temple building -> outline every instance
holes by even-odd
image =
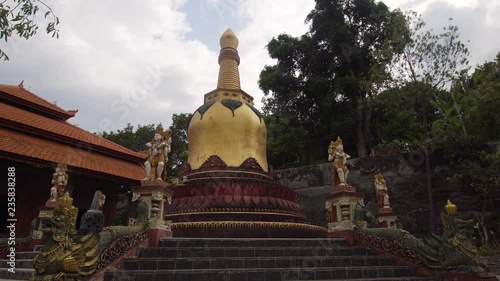
[[[266,154],[267,132],[263,117],[259,111],[253,107],[253,97],[241,89],[238,67],[240,60],[237,49],[239,39],[229,28],[220,38],[221,49],[218,61],[220,66],[217,88],[204,95],[204,103],[194,113],[188,129],[189,149],[188,161],[182,169],[183,184],[175,187],[172,203],[167,212],[166,219],[171,220],[174,237],[319,237],[326,235],[326,228],[315,225],[301,213],[300,198],[297,193],[279,184],[274,178],[269,168]]]
[[[28,236],[31,220],[38,217],[39,207],[44,205],[50,194],[52,176],[58,163],[67,163],[69,179],[67,188],[77,200],[74,202],[82,214],[90,205],[95,190],[102,190],[107,196],[105,207],[105,214],[112,215],[117,201],[126,194],[130,186],[137,185],[145,172],[142,164],[147,155],[132,151],[69,123],[68,119],[75,116],[76,111],[62,109],[25,89],[22,83],[17,86],[0,84],[0,168],[6,175],[8,167],[15,167],[16,178],[16,218],[23,223],[17,223],[16,233],[18,237]],[[0,233],[6,233],[7,211],[0,214]],[[7,198],[7,188],[1,188],[0,195],[3,199]],[[107,222],[113,223],[111,216]]]

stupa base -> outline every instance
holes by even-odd
[[[220,238],[304,238],[326,238],[327,233],[326,228],[318,226],[302,223],[271,222],[259,221],[219,221],[215,222],[197,222],[177,223],[173,224],[173,237]]]
[[[233,177],[228,176],[224,178],[200,178],[189,180],[185,185],[173,187],[174,193],[172,202],[164,219],[172,221],[173,237],[204,237],[219,238],[234,237],[259,238],[274,237],[278,238],[297,237],[311,238],[316,237],[326,237],[327,228],[316,225],[304,216],[300,209],[300,197],[297,193],[280,185],[271,179],[267,178],[256,173],[252,174],[246,173],[227,173]]]

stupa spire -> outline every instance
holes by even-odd
[[[219,89],[240,89],[240,80],[238,67],[240,60],[237,49],[238,43],[238,39],[232,30],[229,27],[222,35],[220,39],[220,44],[221,48],[218,61],[220,66],[217,87]]]

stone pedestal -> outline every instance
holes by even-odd
[[[149,205],[148,224],[148,231],[150,235],[150,238],[153,244],[158,244],[160,238],[172,237],[171,230],[171,221],[165,221],[164,217],[166,212],[167,204],[171,204],[173,192],[172,189],[167,186],[166,183],[160,180],[154,180],[152,181],[141,181],[141,186],[132,187],[133,196],[132,201],[140,200],[145,202]]]
[[[363,199],[364,195],[355,191],[354,187],[346,185],[342,186],[334,187],[334,192],[330,195],[326,197],[325,209],[327,210],[328,233],[353,230],[356,225],[354,219],[354,211],[358,205],[364,205]]]
[[[390,207],[385,207],[378,210],[378,214],[376,215],[378,223],[380,228],[396,228],[396,224],[397,216]]]
[[[164,238],[171,238],[173,237],[172,232],[171,230],[160,229],[156,228],[150,228],[146,231],[148,231],[149,241],[150,241],[149,246],[152,247],[158,247],[159,245],[160,240]]]
[[[39,244],[35,241],[39,241],[41,244],[41,239],[43,234],[41,230],[42,228],[42,224],[41,219],[44,217],[51,217],[55,208],[57,205],[57,201],[47,201],[45,206],[40,207],[39,209],[38,222],[38,226],[37,230],[33,231],[32,238],[34,245],[38,245]]]

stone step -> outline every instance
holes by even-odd
[[[226,269],[178,270],[114,270],[106,272],[104,276],[104,281],[116,281],[120,280],[141,281],[161,280],[164,281],[218,280],[233,281],[268,281],[291,280],[336,280],[340,279],[379,280],[434,280],[430,278],[417,278],[415,269],[413,267],[401,266],[366,266],[364,267],[307,267],[285,268],[252,269],[244,268]]]
[[[372,255],[367,247],[347,246],[302,246],[300,247],[292,246],[290,247],[205,247],[154,247],[141,249],[138,254],[138,257],[219,257],[280,257],[287,256],[291,257],[304,256],[351,256],[355,255],[362,256]]]
[[[36,251],[32,251],[28,252],[16,252],[16,257],[15,255],[16,262],[17,260],[26,259],[32,259],[40,252]]]
[[[33,268],[33,259],[16,259],[15,263],[15,267],[18,268],[27,268],[29,269]],[[2,267],[6,265],[9,261],[4,259],[2,260],[0,260],[0,264]]]
[[[204,239],[190,238],[171,238],[167,239],[162,239],[159,246],[162,247],[278,247],[301,246],[347,246],[345,239],[294,239],[272,238],[235,239],[229,238],[208,238]]]
[[[259,257],[243,258],[239,257],[227,258],[168,258],[164,257],[158,258],[136,258],[124,260],[123,269],[128,270],[159,270],[198,269],[208,269],[255,268],[277,268],[300,267],[344,267],[351,266],[355,267],[364,266],[389,266],[394,264],[389,257],[377,256],[331,256],[327,257]]]
[[[422,277],[385,277],[381,278],[360,278],[352,279],[354,278],[348,279],[336,279],[318,280],[314,280],[317,281],[329,281],[333,280],[338,281],[440,281],[442,280],[438,278]],[[284,280],[287,281],[297,281],[295,280]]]
[[[20,268],[15,267],[15,273],[9,272],[7,268],[0,268],[0,279],[15,280],[28,280],[31,276],[34,272],[35,273],[34,269]]]

